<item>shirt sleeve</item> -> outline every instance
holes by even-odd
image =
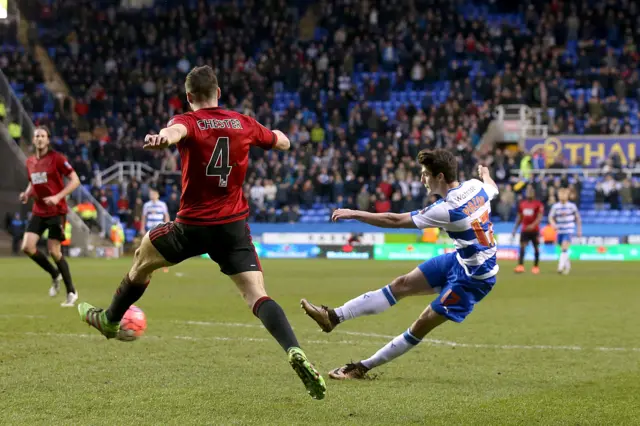
[[[64,176],[68,176],[75,171],[64,155],[60,154],[57,156],[56,163],[56,168],[59,173],[60,173]]]
[[[166,203],[164,202],[162,202],[163,212],[164,214],[168,214],[169,213],[168,211],[168,207]]]
[[[422,210],[413,211],[411,214],[412,219],[417,228],[421,229],[430,228],[439,228],[444,226],[449,223],[449,215],[444,203],[440,202],[437,202]]]
[[[187,130],[187,134],[186,138],[189,138],[193,136],[194,132],[193,124],[193,120],[186,116],[181,114],[173,117],[168,122],[166,127],[170,127],[176,124],[181,124],[185,126]]]
[[[149,206],[148,202],[143,205],[142,218],[146,218],[148,212],[148,208]]]
[[[551,209],[550,209],[548,217],[550,218],[554,218],[555,216],[556,204],[552,205]]]
[[[251,118],[251,122],[253,129],[253,133],[252,144],[266,150],[272,149],[275,145],[277,141],[276,134],[259,123],[255,119]]]
[[[498,189],[494,186],[483,182],[482,186],[489,198],[489,200],[493,200],[499,193]]]

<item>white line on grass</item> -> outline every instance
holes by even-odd
[[[436,339],[424,338],[423,342],[438,346],[444,346],[466,348],[498,349],[513,350],[547,350],[570,351],[586,351],[591,350],[607,352],[640,352],[640,348],[620,348],[598,347],[594,348],[578,346],[560,345],[510,345],[488,344],[480,344],[462,343],[451,341]],[[231,327],[263,328],[261,325],[240,323],[214,322],[200,321],[176,321],[174,322],[191,325]],[[357,336],[385,339],[392,339],[398,336],[384,334],[336,330],[335,333]]]
[[[274,339],[262,338],[236,337],[215,336],[199,337],[178,335],[166,337],[145,335],[143,339],[158,340],[174,339],[177,340],[202,341],[232,341],[255,342],[269,342]],[[29,336],[48,337],[75,338],[103,339],[103,337],[98,334],[66,333],[38,332],[25,332],[20,334]],[[308,340],[304,343],[315,344],[342,344],[353,345],[359,343],[356,341],[343,340],[339,341],[317,340]],[[15,335],[15,333],[8,333],[0,332],[0,334],[9,335]]]
[[[640,348],[608,347],[589,347],[565,345],[516,345],[482,344],[462,343],[444,340],[425,338],[423,342],[436,346],[443,346],[465,348],[515,350],[543,350],[566,351],[589,351],[612,352],[640,352]],[[264,328],[259,324],[224,322],[219,322],[183,320],[173,322],[179,324],[206,326],[213,326],[237,328]],[[271,341],[271,339],[263,338],[233,337],[223,337],[219,336],[207,337],[173,336],[174,339],[202,341],[206,340],[227,341],[251,341],[260,342]],[[337,330],[333,333],[383,339],[391,339],[397,336],[384,334],[363,332]],[[89,338],[95,336],[87,334],[66,334],[25,332],[25,335]],[[325,340],[307,340],[306,342],[313,344],[363,344],[359,341],[339,340],[335,341]],[[46,316],[35,315],[3,314],[0,318],[25,318],[36,319],[47,318]],[[145,338],[162,339],[158,336],[145,336]]]
[[[22,318],[33,319],[44,319],[48,317],[41,315],[34,315],[14,314],[0,314],[0,319]]]

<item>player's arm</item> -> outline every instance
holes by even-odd
[[[577,237],[582,237],[582,223],[581,216],[577,208],[577,206],[575,210],[576,225]]]
[[[499,190],[497,185],[493,179],[491,177],[489,169],[485,166],[479,165],[478,168],[478,173],[480,178],[484,183],[486,185],[493,188],[495,192],[494,196],[497,195]],[[489,194],[491,199],[494,197]]]
[[[276,141],[274,147],[273,145],[273,149],[280,151],[287,151],[291,148],[291,144],[289,138],[282,132],[278,130],[273,130],[273,134],[274,133],[276,137]]]
[[[30,181],[27,187],[24,192],[20,193],[19,198],[22,204],[26,204],[27,203],[29,198],[33,195],[31,182]]]
[[[520,211],[518,211],[518,212],[515,223],[512,233],[512,235],[516,236],[515,235],[519,226],[522,221],[522,216]]]
[[[279,151],[288,151],[291,147],[291,143],[288,137],[280,130],[270,130],[251,117],[250,121],[253,133],[252,144],[266,150],[273,149]]]
[[[373,213],[362,211],[346,209],[338,209],[333,212],[332,221],[336,222],[340,220],[345,220],[352,219],[378,227],[385,228],[405,228],[414,229],[417,227],[412,218],[412,213],[403,213],[399,214],[393,213]]]
[[[48,205],[57,205],[60,201],[65,199],[69,195],[76,189],[80,186],[80,180],[76,172],[74,171],[67,175],[68,181],[62,191],[55,195],[44,198],[44,202]]]
[[[555,212],[555,204],[550,210],[549,214],[548,215],[548,221],[552,228],[556,229]]]
[[[539,226],[542,221],[544,214],[544,208],[541,206],[540,206],[537,217],[536,218],[529,226],[529,228],[534,229]]]
[[[143,145],[143,149],[156,150],[161,150],[178,143],[188,135],[187,127],[180,123],[175,123],[160,130],[160,131],[157,135],[151,134],[147,134],[145,138],[145,144]]]

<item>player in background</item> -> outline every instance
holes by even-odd
[[[530,184],[526,190],[526,198],[520,201],[515,225],[513,231],[514,238],[520,224],[522,224],[520,239],[520,245],[519,262],[514,272],[521,273],[525,272],[524,263],[525,250],[530,241],[533,245],[534,249],[534,265],[532,269],[532,274],[539,274],[539,260],[540,254],[539,250],[540,224],[544,215],[544,205],[540,201],[535,199],[535,188]]]
[[[189,258],[207,253],[234,282],[248,305],[270,333],[286,352],[290,363],[313,398],[323,399],[326,391],[324,380],[304,354],[282,308],[266,294],[261,266],[252,240],[248,223],[249,207],[242,188],[247,170],[250,146],[283,151],[290,150],[290,141],[282,132],[269,130],[247,116],[220,108],[217,104],[221,94],[215,73],[210,66],[195,67],[187,76],[185,86],[188,101],[192,111],[175,117],[156,135],[146,135],[144,149],[163,149],[176,144],[182,161],[182,191],[177,219],[157,226],[143,237],[140,248],[136,250],[133,265],[122,281],[108,309],[98,309],[84,302],[78,306],[81,319],[97,329],[108,338],[116,337],[119,330],[119,323],[128,308],[142,296],[150,281],[152,273],[160,268],[177,264]]]
[[[363,294],[334,309],[314,305],[302,298],[301,303],[303,309],[325,332],[329,332],[342,322],[366,315],[378,314],[393,306],[404,297],[431,294],[439,294],[410,327],[369,358],[334,369],[328,374],[335,379],[360,379],[365,377],[367,372],[400,356],[416,346],[433,329],[448,320],[461,323],[473,309],[474,305],[484,298],[494,286],[499,268],[496,257],[497,250],[490,219],[490,202],[499,192],[486,167],[479,166],[478,171],[482,180],[472,179],[460,184],[457,179],[457,162],[455,156],[447,150],[437,149],[433,151],[424,150],[419,153],[418,160],[422,167],[421,180],[431,195],[440,195],[441,199],[423,210],[400,214],[390,213],[379,214],[345,209],[337,209],[332,216],[333,221],[352,219],[383,228],[444,228],[454,241],[456,251],[430,259],[408,273],[397,278],[383,288]]]
[[[581,218],[577,207],[574,203],[569,201],[569,191],[566,187],[558,190],[558,200],[551,208],[548,217],[549,222],[557,233],[557,242],[561,247],[561,252],[558,267],[558,273],[568,274],[571,268],[571,264],[569,258],[569,248],[572,236],[576,233],[579,238],[582,234],[582,229]]]
[[[66,199],[80,184],[79,178],[67,160],[63,155],[52,150],[50,146],[50,134],[48,129],[41,125],[34,130],[33,143],[35,147],[35,155],[30,156],[27,160],[26,165],[28,173],[29,183],[25,191],[20,194],[20,199],[23,204],[27,203],[30,197],[34,199],[32,215],[23,238],[22,251],[51,276],[52,284],[48,294],[52,297],[57,296],[61,280],[66,286],[66,299],[60,306],[67,307],[73,307],[78,298],[78,294],[73,284],[68,264],[61,250],[61,244],[65,239],[64,231],[68,209]],[[48,229],[48,250],[56,265],[51,264],[43,253],[37,249],[37,244],[44,231]],[[68,177],[68,184],[64,185],[64,177]]]
[[[155,227],[163,223],[171,221],[170,220],[167,204],[159,200],[159,192],[152,188],[149,192],[150,200],[143,205],[143,210],[142,214],[143,220],[143,225],[141,230],[140,228],[140,233],[142,236]],[[168,273],[169,269],[164,266],[163,272]]]
[[[142,213],[144,230],[140,233],[146,233],[155,227],[170,221],[168,208],[165,202],[159,200],[159,195],[158,191],[151,189],[149,192],[150,200],[144,204]]]

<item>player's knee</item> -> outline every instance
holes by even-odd
[[[34,255],[36,252],[36,246],[25,243],[23,243],[21,247],[22,251],[25,255],[30,256]]]
[[[440,324],[444,323],[447,319],[436,312],[429,305],[427,308],[410,327],[411,333],[417,338],[421,339]]]
[[[397,301],[398,300],[406,296],[411,295],[413,290],[408,275],[402,275],[393,280],[390,286],[392,292]]]
[[[59,245],[51,244],[53,245],[49,245],[48,250],[50,255],[53,259],[57,261],[61,259],[62,255],[61,248]]]

